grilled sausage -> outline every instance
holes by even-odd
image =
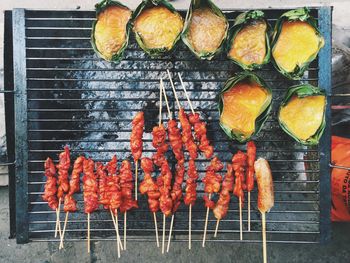
[[[261,213],[263,213],[267,212],[273,207],[274,203],[274,189],[272,176],[269,164],[268,163],[265,159],[261,158],[260,158],[254,163],[254,167],[256,175],[258,188],[258,208]]]

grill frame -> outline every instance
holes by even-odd
[[[25,31],[26,11],[23,9],[14,9],[12,13],[13,25],[13,50],[21,50],[21,52],[16,52],[13,57],[14,65],[14,89],[16,94],[15,99],[15,118],[16,127],[15,132],[16,142],[15,146],[16,152],[16,170],[15,174],[10,171],[10,177],[16,178],[16,233],[17,243],[26,243],[31,240],[29,236],[29,228],[28,207],[30,203],[28,199],[28,164],[31,162],[28,157],[29,153],[28,146],[30,142],[28,138],[28,114],[27,103],[31,100],[27,98],[27,81],[30,81],[26,74],[28,69],[26,66],[26,36]],[[319,202],[320,208],[319,225],[320,238],[319,242],[323,243],[329,241],[331,236],[330,217],[330,207],[331,203],[330,186],[330,139],[331,131],[330,127],[331,113],[330,109],[331,101],[331,7],[320,7],[314,9],[318,11],[319,27],[325,38],[325,46],[321,51],[318,58],[319,69],[318,74],[318,85],[326,90],[328,104],[326,112],[327,123],[324,134],[321,139],[319,148],[320,156],[320,171],[322,171],[319,175]],[[216,241],[225,242],[241,242],[231,238],[217,240],[209,239],[208,242]],[[309,243],[311,242],[297,241],[290,242],[281,240],[277,241],[271,240],[268,242],[291,243]],[[150,241],[150,239],[137,237],[131,240],[138,241]],[[116,240],[112,238],[92,238],[92,240]],[[182,237],[174,239],[176,241],[186,241]],[[258,240],[246,240],[243,242],[261,242]],[[52,239],[39,239],[34,241],[46,241]],[[83,240],[85,239],[74,238],[70,240]],[[11,205],[12,213],[15,207]],[[193,241],[200,241],[200,239],[193,239]],[[84,11],[71,11],[79,13]],[[13,182],[10,187],[14,188]],[[173,73],[177,71],[172,68]],[[96,57],[92,60],[98,60]]]

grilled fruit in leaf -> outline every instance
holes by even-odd
[[[201,59],[211,60],[215,55],[219,53],[222,49],[223,44],[227,36],[229,24],[225,16],[219,8],[209,0],[192,0],[190,7],[187,13],[184,29],[181,37],[183,41],[196,56]]]
[[[299,8],[301,9],[292,10],[285,13],[278,19],[274,31],[272,46],[272,53],[274,64],[277,70],[290,79],[300,79],[304,73],[308,68],[309,64],[317,57],[319,50],[324,46],[324,40],[317,27],[316,21],[309,13],[309,9],[305,8]]]
[[[258,133],[261,129],[268,116],[271,109],[272,94],[271,89],[267,86],[263,80],[253,73],[243,72],[227,80],[222,91],[221,90],[219,101],[220,125],[226,134],[232,139],[234,139],[240,142],[245,142]]]
[[[159,57],[167,53],[172,50],[179,39],[183,28],[183,19],[170,3],[164,0],[144,0],[136,9],[133,16],[133,29],[137,41],[140,47],[148,54],[152,57]]]
[[[94,50],[100,57],[108,61],[118,62],[122,57],[124,51],[128,44],[130,28],[130,21],[132,14],[131,10],[117,1],[109,0],[104,0],[96,5],[96,20],[93,22],[91,38],[91,43]]]
[[[285,97],[279,109],[278,118],[279,123],[283,130],[297,141],[305,145],[314,145],[318,144],[320,137],[321,137],[325,127],[325,116],[326,100],[325,93],[317,87],[315,87],[309,84],[300,84],[302,85],[293,86],[289,88]]]
[[[234,26],[230,29],[227,44],[227,48],[228,52],[227,57],[237,64],[245,70],[252,70],[260,67],[270,61],[270,47],[268,30],[269,32],[269,26],[264,17],[264,12],[257,10],[255,11],[249,11],[241,14],[236,18]]]

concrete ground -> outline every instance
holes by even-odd
[[[202,248],[200,243],[193,243],[191,251],[187,250],[187,243],[172,243],[169,254],[162,255],[160,250],[156,248],[155,243],[140,243],[138,242],[128,243],[127,251],[123,252],[121,258],[118,259],[114,242],[95,242],[92,246],[92,253],[86,254],[86,242],[74,242],[76,243],[65,242],[65,250],[58,251],[58,243],[50,243],[46,242],[38,243],[31,243],[23,245],[17,245],[15,239],[8,239],[9,233],[9,224],[8,191],[7,187],[0,187],[0,262],[7,263],[15,263],[19,262],[34,263],[40,263],[49,262],[56,263],[77,262],[81,263],[90,262],[126,262],[130,263],[135,262],[151,263],[158,262],[209,262],[213,263],[220,262],[262,262],[262,251],[261,244],[245,244],[207,243],[206,248]],[[305,245],[283,244],[268,244],[268,258],[270,263],[290,263],[294,262],[301,263],[307,262],[320,263],[332,262],[333,263],[344,263],[349,262],[350,256],[349,243],[350,245],[350,224],[333,224],[333,239],[328,245],[309,244]]]
[[[0,262],[8,263],[17,262],[94,262],[110,262],[114,261],[123,262],[220,262],[262,262],[261,244],[242,244],[208,243],[204,250],[199,243],[194,243],[191,252],[187,248],[187,243],[172,243],[170,253],[163,256],[153,243],[128,243],[128,250],[123,253],[121,259],[117,259],[114,242],[97,242],[92,245],[92,253],[88,255],[86,251],[86,244],[82,242],[66,243],[64,251],[58,251],[58,244],[45,242],[39,243],[31,243],[23,245],[17,245],[15,240],[8,239],[9,233],[9,222],[8,191],[7,187],[0,187]],[[333,224],[333,239],[328,245],[306,245],[268,244],[268,257],[270,263],[277,262],[296,262],[300,263],[307,262],[328,262],[337,263],[350,261],[350,224]],[[333,23],[341,28],[350,29],[349,17],[350,4],[348,0],[335,1],[323,0],[297,0],[293,1],[279,0],[263,0],[247,1],[217,0],[216,3],[221,7],[244,8],[257,8],[266,7],[266,1],[271,6],[291,6],[328,4],[330,1],[335,6]],[[26,0],[0,0],[0,11],[16,7],[54,9],[74,9],[78,7],[82,9],[93,9],[93,5],[98,0],[62,0],[58,1]],[[0,144],[5,142],[1,139],[4,135],[3,104],[2,97],[0,94]],[[173,2],[176,8],[184,8],[188,6],[189,0],[178,0]],[[1,16],[0,21],[0,53],[2,53],[2,40],[3,20]],[[123,0],[122,2],[133,8],[141,1]],[[3,61],[0,55],[0,89],[3,89],[2,76]],[[6,181],[0,169],[0,185]]]

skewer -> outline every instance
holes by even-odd
[[[161,79],[161,86],[163,93],[166,104],[167,109],[168,113],[169,116],[168,116],[171,121],[172,117],[168,101],[166,93],[164,86],[163,79]]]
[[[239,199],[239,208],[240,224],[240,240],[243,240],[243,235],[242,228],[243,230],[242,221],[242,201],[240,196]]]
[[[250,206],[250,191],[248,191],[248,231],[251,231],[251,226],[250,221],[251,213],[250,209],[251,211]]]
[[[153,214],[155,229],[156,239],[157,247],[160,247],[158,233],[157,221],[156,217],[156,213],[154,211]]]
[[[169,233],[167,248],[167,254],[169,251],[170,245],[172,233],[173,225],[174,218],[174,214],[173,213],[171,220],[170,228]]]
[[[167,97],[163,83],[163,81],[161,78],[161,86],[165,100],[168,113],[168,116],[171,121],[172,118],[171,113]],[[169,251],[170,245],[172,234],[173,224],[174,218],[174,214],[173,214],[171,219],[171,223],[170,225],[168,241],[167,246],[167,254]]]
[[[63,232],[61,236],[60,242],[59,249],[63,249],[64,246],[63,243],[65,233],[66,227],[68,220],[69,212],[67,212],[65,218],[63,230]]]
[[[127,215],[127,211],[125,211],[124,214],[124,250],[126,250],[126,227]]]
[[[217,221],[215,230],[214,237],[217,237],[217,234],[219,226],[220,221],[218,218]]]
[[[138,159],[135,163],[135,198],[136,202],[138,200],[137,196],[138,182]]]
[[[87,250],[89,254],[90,252],[90,213],[88,213],[88,239],[87,240],[88,244],[86,245],[88,245]]]
[[[179,110],[181,107],[181,106],[178,99],[174,85],[169,71],[167,68],[167,71],[171,85],[171,87],[172,87],[176,102],[177,102],[178,108]]]
[[[163,216],[163,229],[162,244],[162,254],[164,254],[165,242],[165,228],[166,218],[164,213]]]
[[[266,239],[266,221],[265,212],[263,212],[262,214],[261,212],[262,218],[262,229],[263,245],[263,262],[266,263],[267,263],[267,256]]]
[[[119,232],[118,219],[118,210],[116,210],[115,213],[115,218],[117,233],[117,239],[118,241],[117,240],[118,244],[120,240]],[[117,246],[118,250],[117,248],[118,254],[118,258],[120,258],[120,248],[123,246],[119,245]]]
[[[209,213],[209,209],[210,211],[209,207],[207,207],[206,216],[205,223],[204,232],[202,244],[202,247],[205,247],[206,236],[208,221]],[[208,197],[210,201],[211,197],[211,192]]]
[[[191,250],[191,223],[192,219],[191,221],[192,213],[192,206],[190,203],[189,208],[189,238],[188,243],[189,241],[188,246],[189,250]]]
[[[61,238],[61,232],[60,217],[60,210],[61,202],[61,198],[59,198],[59,204],[57,209],[56,210],[56,220],[55,235],[55,239],[57,236],[57,231],[59,234]]]
[[[115,229],[117,237],[117,246],[119,246],[122,251],[123,249],[122,243],[121,241],[117,234],[118,232],[116,223],[113,212],[112,213],[112,209],[110,209],[111,216]]]
[[[185,95],[190,106],[192,113],[195,114],[195,112],[192,104],[186,89],[181,76],[179,72],[178,74],[180,81],[182,87],[185,93]]]
[[[162,118],[161,119],[162,111],[162,79],[160,79],[160,83],[159,90],[160,91],[159,98],[159,126],[161,126]]]

